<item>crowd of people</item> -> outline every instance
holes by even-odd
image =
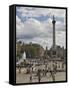
[[[45,69],[41,70],[43,69],[39,69],[35,72],[33,72],[33,67],[30,68],[28,74],[29,72],[29,81],[31,84],[34,78],[32,77],[37,77],[38,82],[41,82],[42,77],[43,77],[47,78],[47,74],[49,74],[49,77],[51,77],[53,82],[54,80],[55,82],[55,75],[57,71],[57,69],[56,64],[53,68],[53,69],[52,71],[50,66],[47,71],[46,66]],[[21,72],[21,66],[18,67],[19,73],[20,75]],[[33,76],[33,74],[34,73],[37,75]]]

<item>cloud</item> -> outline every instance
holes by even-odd
[[[52,45],[52,39],[53,35],[52,37],[53,33],[52,35],[53,30],[52,27],[53,29],[52,23],[52,19],[50,15],[51,12],[53,14],[54,13],[56,17],[61,18],[59,17],[63,18],[63,22],[60,18],[60,20],[56,20],[56,44],[59,45],[66,47],[65,46],[65,40],[66,40],[65,36],[65,32],[66,30],[64,21],[65,17],[65,11],[63,10],[55,9],[57,10],[53,9],[47,9],[37,8],[39,9],[35,8],[37,9],[33,8],[20,8],[16,10],[21,13],[19,14],[22,15],[22,16],[22,17],[21,16],[20,18],[17,14],[16,17],[16,37],[17,39],[25,42],[25,43],[34,42],[32,43],[37,43],[44,47],[44,49],[47,45],[49,49]],[[32,17],[40,17],[41,14],[43,17],[46,15],[50,16],[46,19],[47,20],[41,21],[37,19]],[[22,20],[23,19],[21,18],[23,17],[24,18],[24,16],[27,17],[26,21],[23,22]]]
[[[60,31],[58,32],[57,30],[56,32],[56,44],[59,45],[66,47],[66,32],[62,31],[64,32]]]
[[[30,37],[30,38],[34,38],[34,37],[42,37],[43,39],[44,37],[50,37],[51,34],[50,33],[53,31],[51,29],[52,28],[52,24],[49,24],[48,19],[47,22],[44,22],[43,23],[35,19],[31,18],[26,21],[25,23],[21,22],[21,20],[18,19],[18,16],[16,16],[16,19],[18,21],[16,25],[17,28],[17,38],[19,36],[21,37],[22,36],[22,39],[24,37],[24,38]],[[18,23],[19,22],[19,24]],[[20,22],[19,21],[20,21]],[[50,23],[51,23],[51,22]]]
[[[63,19],[63,22],[65,22],[65,18],[64,18],[66,14],[65,10],[63,9],[55,9],[51,8],[53,9],[49,8],[41,8],[27,7],[22,7],[18,8],[17,6],[17,12],[19,12],[22,17],[26,17],[27,18],[34,17],[32,18],[36,17],[34,18],[38,17],[38,18],[42,16],[44,17],[48,16],[46,17],[51,17],[51,19],[54,14],[55,16],[60,22],[60,19]]]
[[[22,34],[23,32],[24,25],[22,21],[21,23],[21,19],[17,16],[16,17],[16,37],[17,37],[21,36],[21,32]]]
[[[19,12],[24,16],[35,17],[35,16],[39,17],[41,15],[45,16],[48,15],[49,16],[54,14],[55,16],[59,17],[64,17],[65,15],[65,10],[63,9],[64,10],[60,9],[55,9],[51,8],[53,9],[49,8],[42,8],[28,7],[21,7],[16,10]],[[59,16],[59,15],[60,15],[61,16]]]

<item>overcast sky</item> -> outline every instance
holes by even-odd
[[[55,16],[56,24],[56,45],[64,46],[65,48],[66,40],[66,30],[65,23],[66,25],[65,21],[66,11],[63,9],[58,9],[46,8],[42,8],[26,7],[16,7],[16,36],[17,40],[20,40],[26,42],[24,43],[28,43],[31,42],[40,44],[44,49],[47,45],[49,49],[52,45],[53,38],[52,37],[53,33],[51,32],[53,32],[53,28],[52,21],[53,15]]]

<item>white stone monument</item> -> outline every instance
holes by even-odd
[[[24,51],[22,58],[24,60],[26,60],[26,52]]]

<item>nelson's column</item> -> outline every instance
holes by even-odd
[[[56,22],[53,14],[53,22],[52,20],[53,28],[53,47],[55,50],[55,24]]]
[[[56,56],[56,44],[55,40],[56,42],[55,33],[55,23],[56,23],[54,15],[53,16],[53,21],[52,19],[53,29],[53,44],[51,50],[51,54],[52,58],[54,56]]]

